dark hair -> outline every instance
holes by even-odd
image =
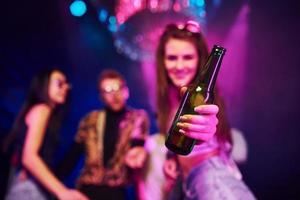
[[[33,78],[30,85],[30,88],[25,101],[22,107],[13,124],[11,131],[6,138],[4,142],[4,148],[3,146],[4,151],[9,151],[9,148],[12,148],[12,144],[13,144],[24,123],[25,117],[30,109],[35,105],[41,103],[50,104],[50,99],[48,93],[49,84],[50,78],[53,72],[57,71],[63,73],[61,70],[54,68],[42,71]],[[57,134],[57,132],[60,127],[63,110],[63,106],[57,106],[53,109],[48,125],[50,134]]]
[[[119,79],[123,85],[126,85],[126,81],[122,75],[118,72],[114,70],[110,69],[107,69],[103,70],[100,74],[98,78],[98,88],[100,92],[100,87],[99,89],[101,82],[105,79]]]
[[[156,88],[157,86],[157,109],[158,111],[157,115],[158,127],[161,133],[167,133],[167,126],[170,116],[169,92],[170,87],[174,87],[167,73],[164,61],[165,53],[165,47],[167,42],[171,39],[176,39],[188,41],[195,45],[199,59],[197,66],[197,75],[200,70],[201,66],[205,64],[209,54],[206,41],[203,35],[200,31],[191,31],[189,27],[191,25],[188,21],[186,24],[179,26],[175,24],[171,24],[167,25],[163,33],[160,38],[156,53],[156,64],[157,68],[156,72],[157,82]],[[229,130],[229,125],[225,114],[223,101],[217,93],[216,96],[216,104],[219,106],[220,110],[218,115],[219,121],[217,133],[217,137],[222,140],[225,139],[231,142]]]

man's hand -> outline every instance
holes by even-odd
[[[147,153],[144,147],[138,146],[130,149],[129,150],[126,154],[125,157],[125,164],[129,167],[133,169],[137,169],[142,168],[145,162],[147,155]]]

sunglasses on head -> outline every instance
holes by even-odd
[[[171,24],[167,25],[167,30],[171,30],[175,29],[188,32],[189,33],[197,34],[200,33],[201,29],[200,31],[200,26],[198,22],[191,20],[187,21],[186,23],[182,24],[183,23],[175,24]]]

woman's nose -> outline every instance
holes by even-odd
[[[176,69],[182,69],[184,66],[184,61],[182,59],[178,59],[175,64]]]

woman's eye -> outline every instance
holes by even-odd
[[[192,55],[184,55],[183,58],[185,60],[190,60],[194,59],[194,56]]]
[[[166,58],[167,60],[172,61],[177,60],[177,56],[173,55],[170,55],[166,56]]]

